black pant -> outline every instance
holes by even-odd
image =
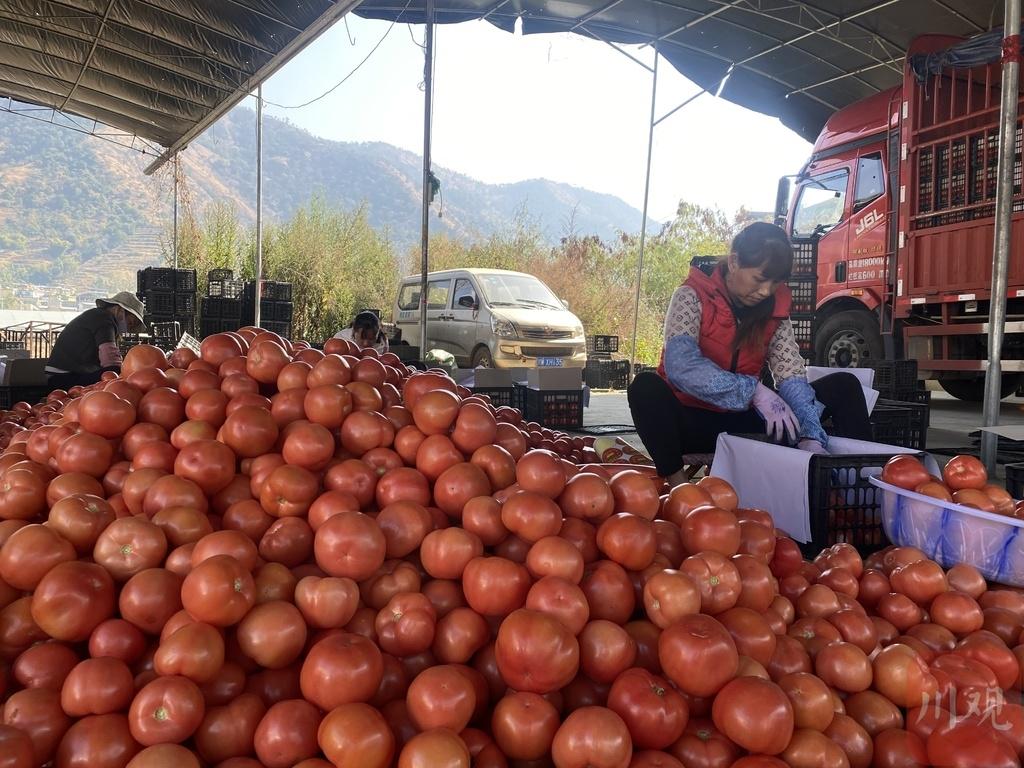
[[[746,434],[765,434],[766,426],[760,414],[754,409],[740,412],[720,412],[682,404],[664,379],[652,372],[642,372],[636,376],[628,391],[628,401],[636,430],[655,463],[660,475],[666,476],[682,469],[684,453],[713,453],[719,433]],[[834,435],[863,440],[871,440],[871,429],[863,391],[857,377],[847,373],[836,373],[821,378],[811,384],[817,400],[825,406],[822,421],[831,419]]]
[[[86,373],[77,373],[73,372],[57,374],[47,374],[47,385],[51,390],[58,389],[68,390],[74,386],[87,386],[99,382],[104,370],[116,370],[114,369],[104,369]]]

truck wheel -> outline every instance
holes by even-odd
[[[955,398],[967,402],[982,402],[984,398],[985,381],[983,377],[975,379],[961,379],[939,380],[940,386],[949,394]],[[1006,398],[1016,391],[1021,382],[1020,374],[1004,374],[1001,379],[1000,398]]]
[[[841,312],[829,318],[822,325],[815,337],[814,352],[814,360],[817,365],[839,368],[850,368],[867,367],[870,363],[884,359],[884,350],[877,319],[867,312],[854,310]]]
[[[472,359],[471,367],[475,368],[480,367],[489,368],[493,368],[494,364],[492,356],[488,347],[482,346],[474,352]]]

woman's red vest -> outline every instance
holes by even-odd
[[[724,265],[715,269],[711,276],[698,269],[692,269],[684,284],[695,291],[701,305],[701,321],[698,345],[702,355],[724,370],[745,375],[760,376],[766,359],[768,344],[782,320],[789,316],[792,300],[791,291],[787,285],[780,285],[775,294],[775,308],[764,329],[761,344],[747,344],[738,350],[733,350],[733,342],[737,329],[736,319],[724,280]],[[668,380],[665,368],[665,351],[663,347],[657,372],[672,388],[678,400],[685,405],[718,411],[723,409],[691,396],[675,388]]]

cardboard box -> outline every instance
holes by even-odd
[[[8,386],[45,386],[46,380],[45,367],[48,359],[40,358],[32,358],[30,359],[22,359],[8,360],[5,366],[3,385]]]
[[[513,380],[511,371],[503,369],[481,368],[475,369],[475,386],[481,388],[507,388],[512,386]]]
[[[582,388],[582,368],[553,368],[539,368],[529,369],[527,375],[528,388],[540,390],[576,390]]]

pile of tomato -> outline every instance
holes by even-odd
[[[0,468],[0,766],[314,768],[555,766],[559,768],[762,767],[1018,766],[1024,743],[1024,709],[1020,705],[1024,593],[989,586],[973,567],[960,565],[946,571],[915,548],[891,548],[865,558],[841,543],[808,562],[766,511],[742,508],[730,485],[713,477],[667,490],[649,470],[584,463],[587,448],[459,388],[441,371],[413,372],[397,360],[332,339],[323,353],[253,328],[204,339],[200,354],[138,346],[127,354],[121,375],[82,390],[56,392],[9,427]]]

